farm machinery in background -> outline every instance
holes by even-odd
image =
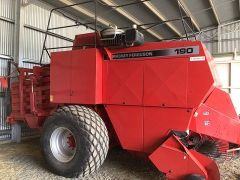
[[[42,130],[41,141],[41,148],[45,159],[51,171],[65,177],[83,177],[95,171],[104,163],[109,147],[109,141],[119,143],[124,150],[139,152],[149,157],[152,163],[170,179],[196,179],[219,180],[220,176],[215,160],[220,161],[229,159],[236,155],[240,147],[240,121],[228,93],[220,89],[215,71],[213,59],[203,44],[199,41],[183,41],[149,42],[144,43],[144,35],[135,27],[126,29],[108,28],[99,32],[77,35],[71,50],[51,53],[51,64],[39,64],[30,69],[18,67],[19,76],[17,81],[11,83],[12,112],[8,118],[8,122],[13,124],[23,120],[31,128],[38,128]]]

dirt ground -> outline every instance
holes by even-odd
[[[32,179],[37,180],[62,180],[66,178],[57,176],[53,174],[46,169],[46,165],[40,152],[39,139],[32,139],[24,142],[20,144],[6,144],[0,145],[0,180],[28,180]],[[160,180],[164,179],[162,174],[149,162],[141,158],[134,155],[130,154],[125,151],[115,148],[110,151],[107,158],[105,162],[99,171],[88,177],[83,180]],[[220,165],[221,179],[228,180],[240,180],[240,159],[236,159],[238,160],[233,160]]]

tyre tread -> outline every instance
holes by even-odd
[[[70,105],[68,106],[62,106],[49,116],[49,120],[50,119],[54,116],[58,116],[62,114],[69,117],[70,120],[73,120],[77,118],[77,124],[81,131],[87,132],[85,133],[88,135],[83,137],[85,141],[87,141],[91,144],[89,148],[85,147],[85,151],[88,151],[89,156],[88,160],[89,161],[84,163],[84,167],[78,167],[80,168],[73,173],[75,174],[69,175],[68,173],[68,177],[76,177],[81,176],[83,177],[90,174],[98,169],[103,163],[106,158],[109,146],[109,141],[108,132],[106,127],[105,124],[101,118],[96,112],[89,108],[84,106],[76,105]],[[46,123],[47,125],[47,120]]]

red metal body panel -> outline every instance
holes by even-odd
[[[71,88],[70,90],[71,84],[71,73],[70,73],[72,65],[71,62],[72,56],[72,52],[70,51],[64,51],[66,52],[56,53],[52,53],[51,68],[50,75],[51,81],[50,85],[51,93],[51,101],[57,103],[70,103],[70,96]]]
[[[206,57],[206,61],[189,61],[188,72],[188,86],[187,97],[188,95],[187,101],[188,107],[195,108],[199,106],[199,104],[203,102],[211,92],[214,88],[214,77],[211,71],[213,71],[209,65],[212,61]],[[201,56],[205,56],[205,54],[201,54]]]
[[[233,105],[229,95],[225,92],[219,89],[215,89],[211,94],[205,103],[200,105],[200,106],[195,113],[190,126],[190,130],[203,134],[210,136],[230,142],[238,144],[240,144],[240,121],[233,107]]]
[[[159,146],[163,141],[167,134],[169,134],[171,130],[182,131],[186,131],[188,128],[192,113],[191,110],[179,108],[167,108],[149,107],[145,107],[144,110],[144,151],[149,153],[151,152]]]
[[[231,118],[239,120],[235,109],[233,108],[234,106],[230,97],[229,94],[222,90],[218,88],[215,88],[209,97],[208,97],[206,102],[203,103],[205,104],[211,108],[215,109],[215,110],[220,112]]]
[[[82,50],[78,50],[72,51],[72,67],[70,71],[71,75],[71,103],[74,104],[102,104],[102,61],[103,63],[102,55],[99,50],[95,49],[86,49]]]
[[[210,180],[218,180],[220,179],[220,175],[217,166],[213,160],[209,159],[195,151],[189,150],[184,146],[176,136],[172,136],[168,139],[152,153],[149,157],[152,162],[156,165],[158,169],[160,169],[164,172],[165,172],[168,179],[180,180],[184,180],[185,179],[187,175],[193,174],[197,174],[201,175],[207,179]]]
[[[143,152],[143,140],[144,142],[143,133],[144,135],[143,128],[143,107],[135,106],[125,106],[107,105],[106,108],[107,112],[120,141],[121,144],[124,149],[129,150]]]
[[[51,97],[53,103],[60,103],[83,104],[102,104],[102,55],[98,49],[93,48],[91,49],[86,49],[70,51],[53,53],[52,57],[51,66]]]
[[[118,62],[114,61],[110,61],[107,63],[106,86],[106,90],[105,92],[106,100],[105,104],[112,104],[137,105],[142,105],[143,95],[143,62],[141,61],[124,61]]]
[[[172,56],[166,56],[155,58],[139,58],[134,59],[134,58],[123,60],[126,61],[144,61],[144,105],[149,106],[159,106],[163,105],[167,107],[179,107],[196,108],[200,103],[204,101],[214,88],[214,78],[215,72],[211,65],[212,59],[206,52],[205,47],[201,42],[195,41],[184,41],[180,42],[155,43],[146,43],[140,47],[136,47],[120,49],[114,49],[110,51],[113,53],[130,52],[163,49],[178,47],[199,46],[199,54],[188,56],[190,55]],[[190,57],[203,57],[206,59],[199,61],[191,60]]]
[[[145,60],[144,65],[144,105],[147,106],[178,107],[187,108],[187,91],[188,69],[188,58],[183,58],[167,59],[157,58],[159,59]]]

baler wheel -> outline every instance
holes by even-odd
[[[83,106],[74,105],[70,105],[61,107],[48,117],[44,124],[41,139],[41,147],[43,155],[51,171],[61,176],[72,178],[80,176],[82,177],[86,176],[95,171],[102,165],[107,155],[108,150],[109,146],[109,139],[107,129],[103,121],[99,115],[91,109]]]

